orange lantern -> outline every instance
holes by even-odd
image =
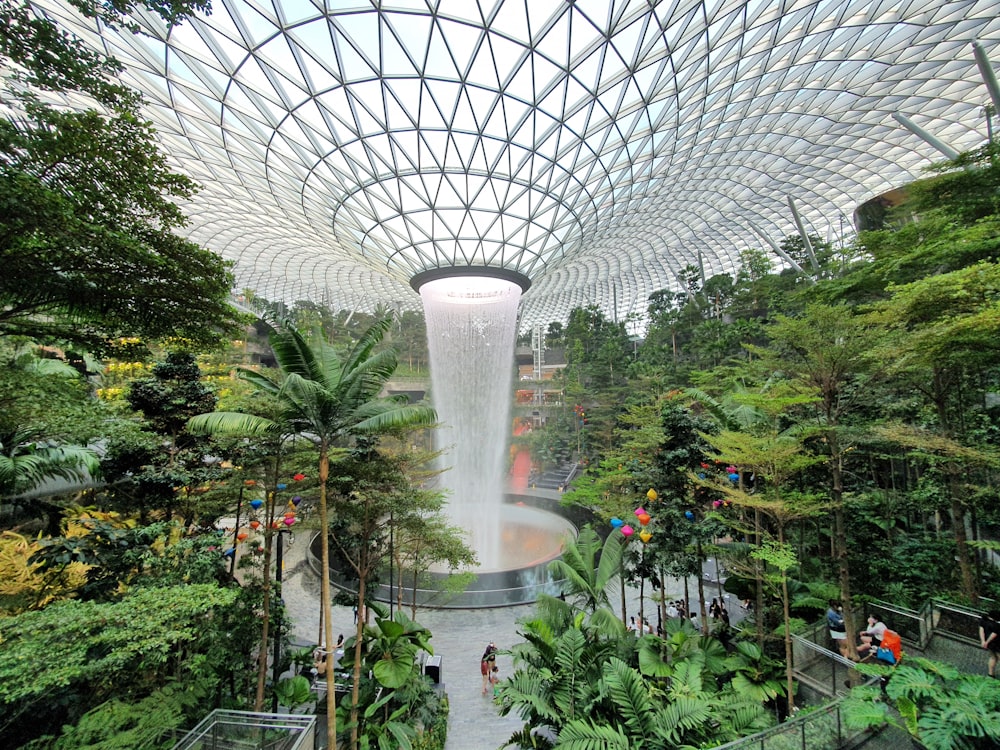
[[[237,534],[237,538],[239,541],[243,541],[248,538],[248,534],[245,532],[241,532]]]
[[[260,527],[261,523],[257,520],[252,520],[249,525],[252,529],[256,530]]]
[[[643,513],[638,516],[638,519],[641,525],[644,526],[648,525],[651,519],[650,515],[647,513]]]

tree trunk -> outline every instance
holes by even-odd
[[[764,654],[764,613],[763,609],[764,603],[763,578],[762,562],[755,558],[754,562],[755,590],[755,612],[756,640],[759,648]],[[754,508],[754,514],[755,544],[759,547],[761,543],[761,525],[759,508]]]
[[[620,589],[620,597],[621,613],[623,625],[627,628],[628,624],[626,602],[626,585],[624,573],[624,561],[622,560],[619,571]]]
[[[951,520],[960,570],[963,594],[973,603],[978,602],[978,593],[972,565],[970,561],[970,551],[965,526],[965,509],[961,500],[958,495],[955,478],[953,476],[949,481],[950,509]]]
[[[326,679],[327,695],[326,699],[328,746],[329,750],[337,750],[336,720],[336,698],[332,648],[334,643],[332,620],[332,603],[330,587],[330,569],[329,530],[327,500],[327,482],[329,474],[329,446],[324,438],[320,444],[319,469],[319,516],[321,540],[321,606],[325,636],[324,650],[327,660]]]
[[[707,635],[708,631],[708,619],[705,605],[704,584],[704,561],[702,551],[701,542],[697,541],[697,557],[700,564],[697,578],[698,584],[699,607],[702,633]]]
[[[258,656],[258,669],[256,693],[254,707],[254,712],[261,712],[263,709],[266,680],[270,615],[270,569],[274,531],[271,527],[273,520],[273,494],[265,515],[265,548],[264,552],[262,593],[263,597],[262,610],[262,629],[260,650]]]
[[[364,605],[366,593],[366,574],[364,566],[359,566],[358,595],[359,616],[356,626],[356,637],[354,649],[354,657],[351,706],[351,750],[358,750],[358,730],[359,694],[362,656],[362,644],[363,630],[367,616],[367,609]],[[364,607],[364,618],[359,612]]]
[[[838,580],[846,632],[852,637],[857,631],[854,615],[851,587],[846,528],[843,505],[843,491],[842,460],[836,435],[832,432],[828,438],[831,449],[831,460],[830,467],[832,484],[831,491],[831,498],[833,509],[835,557],[838,571]],[[851,648],[844,656],[855,660],[856,655]]]

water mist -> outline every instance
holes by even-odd
[[[436,278],[413,285],[419,289],[424,306],[430,358],[432,400],[442,426],[436,433],[439,448],[445,450],[442,460],[448,470],[441,474],[440,485],[448,491],[447,510],[451,523],[464,529],[484,571],[504,566],[504,558],[500,543],[501,511],[506,483],[506,458],[511,428],[511,402],[517,311],[523,284],[502,278],[466,275]]]

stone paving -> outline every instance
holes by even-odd
[[[484,750],[501,747],[521,725],[517,716],[500,717],[491,697],[481,693],[480,658],[489,641],[493,640],[501,651],[497,661],[502,679],[512,672],[511,658],[502,651],[520,640],[517,631],[517,621],[532,614],[533,604],[511,607],[471,610],[419,609],[416,619],[433,633],[432,644],[435,654],[442,657],[441,676],[450,704],[448,739],[445,750]],[[318,643],[320,587],[318,574],[311,568],[306,558],[306,548],[312,533],[298,534],[294,543],[287,546],[284,557],[283,598],[292,623],[290,638],[293,643],[305,645]],[[333,632],[350,637],[355,628],[353,610],[349,607],[334,607]],[[639,613],[638,591],[630,589],[627,593],[627,609],[630,614]],[[655,606],[648,589],[644,611],[655,625]],[[666,593],[669,600],[683,597],[683,583],[675,581],[672,589]],[[709,601],[719,592],[714,583],[710,586],[706,580],[705,594]],[[726,603],[730,612],[737,620],[740,614],[738,602]],[[689,587],[693,599],[697,593],[697,582],[691,579]],[[713,570],[711,562],[705,570]]]

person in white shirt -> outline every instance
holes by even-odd
[[[859,632],[861,643],[857,648],[858,654],[863,658],[867,656],[881,644],[882,638],[887,626],[873,614],[867,618],[867,628]]]

